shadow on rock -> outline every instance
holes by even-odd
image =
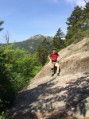
[[[73,113],[76,113],[78,111],[81,113],[79,114],[85,116],[86,114],[87,109],[86,108],[86,99],[89,95],[89,73],[87,73],[86,76],[80,78],[75,81],[71,82],[70,81],[66,87],[60,87],[52,88],[50,87],[54,86],[53,79],[43,84],[38,85],[38,86],[33,89],[24,91],[18,94],[16,102],[13,107],[15,107],[10,110],[9,114],[8,119],[28,119],[29,116],[29,119],[30,119],[30,115],[35,117],[32,119],[37,119],[36,115],[39,109],[40,115],[41,113],[44,118],[46,113],[47,112],[51,113],[55,112],[55,107],[52,105],[57,102],[64,101],[65,103],[65,110],[66,108],[67,112],[69,111],[73,111]],[[64,113],[63,118],[60,118],[63,113],[64,112],[62,112],[53,116],[53,115],[48,118],[51,119],[67,119],[66,115],[68,114]],[[58,94],[62,92],[62,91],[66,91],[66,96],[64,92],[63,95],[59,96],[57,95],[53,97],[51,97],[47,99],[43,98],[46,96]],[[42,99],[38,97],[43,97]],[[25,118],[26,116],[27,114],[27,118]],[[55,117],[57,118],[54,118]]]

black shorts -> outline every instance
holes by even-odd
[[[56,62],[58,61],[53,61],[52,59],[52,62]]]

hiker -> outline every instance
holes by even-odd
[[[51,63],[51,66],[52,76],[54,76],[54,66],[58,67],[57,68],[57,74],[59,77],[60,69],[59,64],[57,58],[59,57],[63,58],[60,56],[61,55],[57,53],[56,48],[55,48],[51,51],[53,52],[49,54],[48,57]]]

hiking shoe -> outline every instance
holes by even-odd
[[[50,75],[53,76],[54,76],[54,74]]]
[[[57,76],[60,76],[59,72],[58,74],[57,72]]]

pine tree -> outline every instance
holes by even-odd
[[[45,37],[44,39],[37,48],[37,50],[36,51],[38,60],[42,66],[47,62],[48,55],[50,52],[52,48],[51,49],[51,45],[50,41],[49,43]]]
[[[81,8],[78,6],[75,7],[71,15],[67,20],[67,24],[68,26],[67,31],[68,29],[66,37],[66,42],[64,42],[68,45],[72,43],[75,43],[83,39],[84,37],[89,36],[89,1],[84,8]]]
[[[55,37],[59,38],[60,39],[64,37],[64,33],[62,31],[60,27],[57,31],[57,34],[56,32]]]
[[[64,41],[61,39],[65,36],[64,35],[61,29],[59,28],[57,32],[54,37],[53,41],[52,42],[52,46],[53,48],[57,48],[59,50],[63,48],[64,46]]]
[[[68,18],[66,24],[69,26],[67,28],[68,32],[66,36],[67,39],[71,39],[71,38],[76,32],[76,27],[75,27],[77,23],[82,17],[82,9],[78,6],[76,6],[73,11],[70,17]]]
[[[45,48],[41,45],[39,45],[36,51],[37,53],[37,58],[41,65],[43,66],[47,61],[48,52],[46,48]]]
[[[76,6],[73,11],[69,18],[67,20],[66,24],[68,25],[67,29],[66,40],[66,44],[68,44],[68,45],[74,42],[75,39],[72,37],[77,37],[76,34],[77,34],[82,30],[81,26],[83,17],[83,11],[81,7],[77,6]]]
[[[39,44],[42,46],[46,49],[48,53],[50,52],[51,48],[51,43],[47,41],[47,39],[45,37],[44,40]]]

